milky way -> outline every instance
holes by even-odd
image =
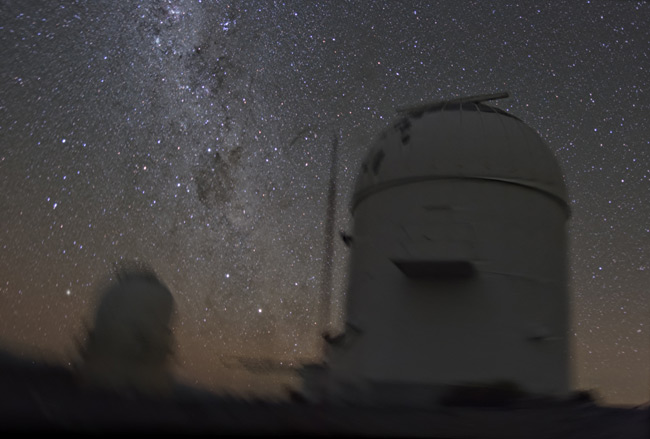
[[[396,107],[508,89],[512,98],[495,103],[535,128],[548,143],[563,168],[572,203],[570,224],[573,321],[573,362],[577,387],[594,388],[612,402],[637,402],[649,399],[650,309],[647,296],[650,283],[650,127],[647,116],[650,106],[650,7],[647,2],[621,1],[544,2],[538,6],[522,2],[316,1],[167,1],[135,2],[4,2],[0,7],[0,323],[3,343],[19,350],[57,353],[69,361],[96,299],[98,287],[110,276],[117,261],[145,261],[167,283],[177,302],[175,327],[179,373],[196,383],[216,389],[255,391],[285,383],[285,374],[244,375],[238,358],[267,359],[276,364],[318,357],[318,333],[328,324],[341,328],[348,250],[339,239],[335,242],[331,323],[320,315],[325,223],[331,147],[336,138],[340,145],[335,230],[351,230],[349,204],[355,176],[372,139],[395,118]]]

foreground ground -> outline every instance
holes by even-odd
[[[407,437],[419,436],[439,438],[606,438],[647,439],[650,435],[650,407],[623,408],[605,407],[588,402],[566,401],[526,401],[507,407],[490,407],[434,406],[424,409],[396,407],[321,405],[298,402],[278,402],[251,401],[219,396],[180,385],[171,398],[155,400],[141,397],[127,397],[110,393],[90,392],[79,387],[70,371],[61,367],[36,363],[4,356],[0,361],[0,433],[54,433],[111,434],[133,432],[161,435],[174,434],[207,435],[263,435]]]

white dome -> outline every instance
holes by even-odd
[[[549,148],[537,133],[517,118],[501,110],[479,102],[455,102],[451,101],[412,110],[382,133],[363,162],[362,171],[357,181],[353,198],[352,210],[367,197],[374,193],[394,186],[426,180],[454,178],[492,180],[524,186],[546,193],[565,205],[568,213],[568,196],[560,167]]]

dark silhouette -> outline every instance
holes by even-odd
[[[172,353],[172,335],[170,322],[174,306],[174,300],[169,290],[151,270],[140,268],[122,268],[116,273],[117,281],[107,287],[102,294],[96,312],[94,326],[90,329],[86,345],[82,347],[81,356],[80,372],[83,383],[90,386],[130,393],[138,393],[160,396],[170,393],[172,386],[172,376],[168,369],[168,362]]]

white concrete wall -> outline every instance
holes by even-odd
[[[561,394],[569,390],[568,339],[569,294],[567,290],[566,211],[561,201],[533,189],[508,183],[476,179],[439,179],[392,187],[367,197],[355,209],[347,320],[364,331],[330,356],[333,376],[370,381],[398,381],[428,384],[451,384],[502,379],[515,381],[528,391]],[[469,279],[425,280],[409,278],[390,261],[395,258],[464,259],[473,261],[477,274]],[[534,335],[549,335],[546,341],[530,341]]]

